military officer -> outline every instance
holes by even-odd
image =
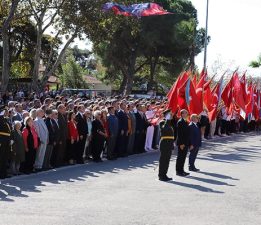
[[[160,122],[161,137],[160,146],[160,151],[159,168],[159,172],[158,177],[160,181],[169,181],[173,179],[167,176],[168,169],[172,151],[174,144],[174,131],[171,125],[172,114],[170,110],[167,110],[163,112],[164,120]]]
[[[0,106],[0,179],[3,179],[8,177],[7,174],[7,170],[8,152],[10,151],[11,143],[11,129],[9,124],[5,117],[7,110],[4,106]]]

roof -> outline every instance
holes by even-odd
[[[85,80],[87,84],[102,84],[102,82],[95,77],[86,75],[85,77],[84,75],[84,80]]]

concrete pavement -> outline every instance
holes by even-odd
[[[201,173],[191,173],[190,177],[184,178],[175,176],[175,155],[173,155],[168,175],[173,177],[174,181],[166,183],[157,180],[157,171],[154,170],[158,163],[159,152],[154,152],[141,155],[136,155],[114,161],[107,161],[103,163],[79,165],[27,176],[18,177],[1,181],[0,188],[0,225],[81,225],[89,224],[104,225],[124,225],[128,224],[147,225],[185,225],[189,224],[200,225],[261,225],[261,136],[250,134],[251,136],[241,135],[209,141],[205,143],[199,154],[196,166],[201,169]]]

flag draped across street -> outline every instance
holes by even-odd
[[[111,10],[113,11],[115,15],[132,16],[137,17],[152,16],[161,15],[172,14],[172,13],[165,10],[159,5],[155,3],[146,3],[134,4],[127,6],[124,5],[111,2],[109,3],[104,4],[103,9],[103,10],[107,12]]]

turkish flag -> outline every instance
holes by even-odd
[[[203,110],[203,106],[200,102],[196,93],[196,91],[194,86],[192,83],[191,79],[188,79],[184,84],[179,90],[178,100],[180,108],[181,109],[186,109],[188,110],[190,114],[200,114]]]
[[[223,77],[222,77],[219,82],[219,83],[216,84],[211,93],[212,97],[210,107],[209,114],[208,112],[210,122],[214,121],[216,119],[217,115],[218,108],[221,97],[223,81]]]
[[[204,90],[203,99],[204,104],[208,110],[209,111],[213,110],[212,109],[211,105],[212,103],[212,99],[213,97],[210,85],[212,80],[208,81],[204,86]]]
[[[195,88],[197,85],[197,76],[196,73],[193,77],[192,82]]]
[[[174,84],[171,90],[168,94],[167,96],[169,101],[169,107],[172,111],[174,113],[178,110],[179,106],[178,98],[178,94],[179,88],[183,86],[186,81],[187,81],[189,76],[187,72],[184,72],[183,74],[179,76],[177,80]]]
[[[227,84],[223,91],[222,95],[221,96],[223,100],[226,107],[229,108],[232,102],[232,77],[229,82]]]
[[[254,92],[252,84],[251,83],[248,87],[247,92],[247,97],[246,112],[246,116],[249,117],[247,116],[253,112],[254,100]]]
[[[245,111],[245,104],[243,92],[241,83],[239,79],[238,73],[235,73],[233,76],[232,80],[233,84],[232,87],[233,91],[232,96],[233,94],[233,98],[236,104],[244,111]]]
[[[203,108],[203,97],[204,85],[206,84],[207,80],[207,71],[206,73],[203,69],[200,75],[200,79],[196,87],[196,93],[200,103],[202,106]]]

